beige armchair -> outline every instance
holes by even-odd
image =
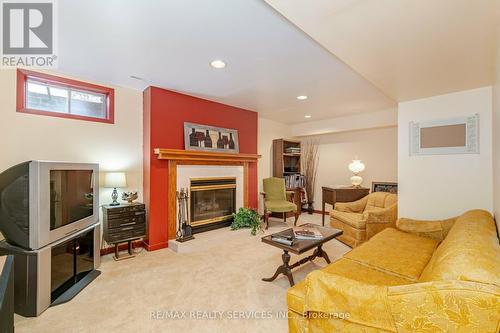
[[[330,212],[331,226],[343,231],[343,235],[336,238],[351,247],[356,247],[366,241],[379,232],[389,227],[395,227],[397,218],[397,195],[384,192],[374,192],[357,201],[346,203],[335,203],[335,209]]]

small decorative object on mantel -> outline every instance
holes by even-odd
[[[108,205],[112,206],[118,206],[119,202],[117,201],[118,197],[118,193],[117,188],[123,188],[127,186],[126,177],[125,173],[123,172],[107,172],[105,175],[105,182],[104,187],[107,188],[113,188],[113,191],[111,196],[112,200],[111,204]]]
[[[360,187],[363,181],[363,178],[358,174],[365,170],[365,166],[362,162],[362,161],[358,159],[354,159],[349,165],[348,167],[350,171],[354,174],[350,179],[351,180],[351,184],[356,187]]]
[[[319,160],[319,154],[318,150],[319,146],[319,139],[309,139],[302,142],[301,145],[302,149],[301,168],[304,175],[306,196],[307,196],[307,210],[309,214],[313,214],[314,210],[313,206],[315,193],[315,185],[316,181],[317,171]]]
[[[239,148],[238,131],[234,129],[221,128],[198,124],[185,122],[184,125],[184,134],[185,150],[196,150],[231,153],[239,153]]]
[[[180,242],[184,242],[193,239],[192,230],[188,216],[188,201],[189,197],[187,188],[181,188],[181,190],[176,192],[177,199],[178,203],[178,229],[176,235],[176,240]]]
[[[122,199],[123,201],[127,201],[130,204],[135,200],[138,198],[138,192],[136,191],[126,191],[122,193]]]
[[[398,193],[398,183],[396,182],[372,182],[372,192],[386,192],[396,194]]]

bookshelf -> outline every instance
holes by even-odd
[[[293,176],[301,174],[301,146],[300,141],[284,139],[275,139],[273,142],[273,177],[285,178],[287,186],[287,190],[295,192],[294,198],[295,198],[294,202],[298,207],[300,214],[301,210],[301,193],[302,185],[293,182]]]
[[[273,176],[282,178],[286,175],[301,174],[301,164],[300,141],[293,140],[279,139],[275,139],[273,142]]]

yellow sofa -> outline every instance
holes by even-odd
[[[480,210],[472,210],[456,218],[439,221],[423,221],[399,219],[395,228],[387,228],[324,269],[312,272],[303,280],[288,290],[287,299],[289,314],[289,332],[348,332],[361,332],[365,333],[384,332],[412,333],[465,332],[497,333],[500,329],[500,247],[494,220],[488,212]]]
[[[332,227],[342,230],[343,234],[337,238],[338,240],[352,247],[358,246],[379,232],[389,227],[394,227],[397,219],[397,195],[384,192],[374,192],[357,201],[345,203],[336,203],[334,209],[330,213],[330,223]]]

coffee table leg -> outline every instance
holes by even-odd
[[[330,264],[331,262],[326,252],[322,250],[322,245],[320,245],[315,251],[315,253],[313,255],[315,254],[317,257],[321,257],[324,258],[327,263]]]
[[[282,256],[283,265],[279,266],[273,276],[269,278],[264,278],[261,280],[268,282],[274,281],[278,276],[280,274],[286,275],[289,281],[291,287],[292,286],[294,285],[294,282],[290,266],[289,267],[290,256],[288,253],[288,251],[284,250],[284,252]]]

